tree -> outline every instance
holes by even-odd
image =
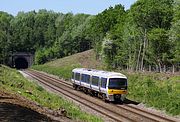
[[[10,47],[11,43],[11,34],[12,30],[11,29],[10,22],[13,18],[13,16],[5,12],[0,12],[0,65],[1,63],[5,64],[5,61],[6,63],[10,54],[10,49],[11,51]]]
[[[115,47],[118,47],[118,40],[120,43],[122,37],[122,33],[123,29],[120,27],[123,25],[124,19],[124,15],[126,14],[123,6],[121,5],[115,5],[115,7],[110,7],[99,14],[93,19],[91,24],[92,24],[91,34],[93,38],[93,46],[96,53],[98,55],[97,58],[99,58],[102,50],[104,50],[103,48],[104,38],[107,38],[107,35],[110,40],[113,40],[113,45],[115,45]],[[114,52],[113,50],[112,52]],[[113,60],[112,62],[114,62]],[[114,58],[113,59],[114,61]]]
[[[173,55],[172,60],[171,58],[171,62],[173,66],[173,73],[175,70],[174,66],[175,68],[175,66],[178,67],[178,63],[180,62],[180,56],[179,58],[180,52],[180,1],[176,0],[175,4],[174,5],[174,16],[171,29],[170,28],[169,35],[169,40],[171,44],[172,42],[171,52]]]
[[[110,40],[108,36],[105,38],[104,39],[102,46],[102,55],[104,59],[105,63],[106,64],[108,69],[114,68],[113,67],[113,63],[116,53],[116,46],[113,41],[114,40]]]
[[[150,31],[155,28],[161,28],[167,30],[170,28],[173,15],[173,0],[161,0],[157,1],[151,0],[139,0],[131,7],[130,12],[134,22],[137,26],[140,31],[142,36],[141,36],[138,56],[138,60],[137,65],[140,66],[140,70],[143,70],[144,66],[144,62],[149,62],[144,60],[146,59],[149,60],[147,56],[147,52],[146,51],[150,49],[147,49],[152,47],[148,46],[150,40],[148,40],[147,36]],[[139,59],[140,58],[142,59]]]
[[[36,41],[34,37],[34,17],[36,13],[34,12],[36,11],[32,11],[27,13],[21,12],[19,12],[17,16],[11,21],[11,25],[13,30],[12,36],[13,36],[12,40],[11,40],[13,44],[13,50],[14,52],[18,51],[23,52],[34,52],[35,50],[33,45],[35,45]]]
[[[168,40],[168,35],[166,30],[164,29],[156,28],[152,30],[151,31],[148,36],[149,38],[150,41],[151,39],[150,43],[152,54],[150,57],[154,60],[159,67],[159,71],[162,72],[162,68],[164,64],[165,65],[167,64],[167,60],[170,56],[171,57],[170,51],[171,47],[171,43]]]

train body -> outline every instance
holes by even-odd
[[[72,76],[71,80],[73,84],[74,89],[78,89],[82,90],[87,93],[89,93],[95,96],[97,96],[101,98],[106,101],[122,101],[124,100],[127,93],[127,77],[124,75],[120,73],[114,72],[109,72],[100,70],[90,69],[81,68],[77,68],[72,70]]]

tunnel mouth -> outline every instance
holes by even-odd
[[[16,59],[15,62],[15,68],[18,69],[27,69],[28,68],[28,64],[27,60],[23,57],[20,57]]]

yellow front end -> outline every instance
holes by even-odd
[[[127,93],[127,90],[122,90],[112,89],[108,89],[108,95],[107,99],[110,101],[124,101],[125,98]]]
[[[122,90],[112,89],[108,89],[108,93],[109,95],[118,94],[127,94],[127,90]]]

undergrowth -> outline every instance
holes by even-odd
[[[160,110],[164,110],[169,113],[173,115],[180,115],[180,76],[176,76],[166,77],[166,74],[154,73],[149,74],[139,73],[135,73],[133,74],[127,74],[128,78],[128,92],[129,90],[128,96],[129,98],[145,104],[150,107],[154,107],[160,109]]]

